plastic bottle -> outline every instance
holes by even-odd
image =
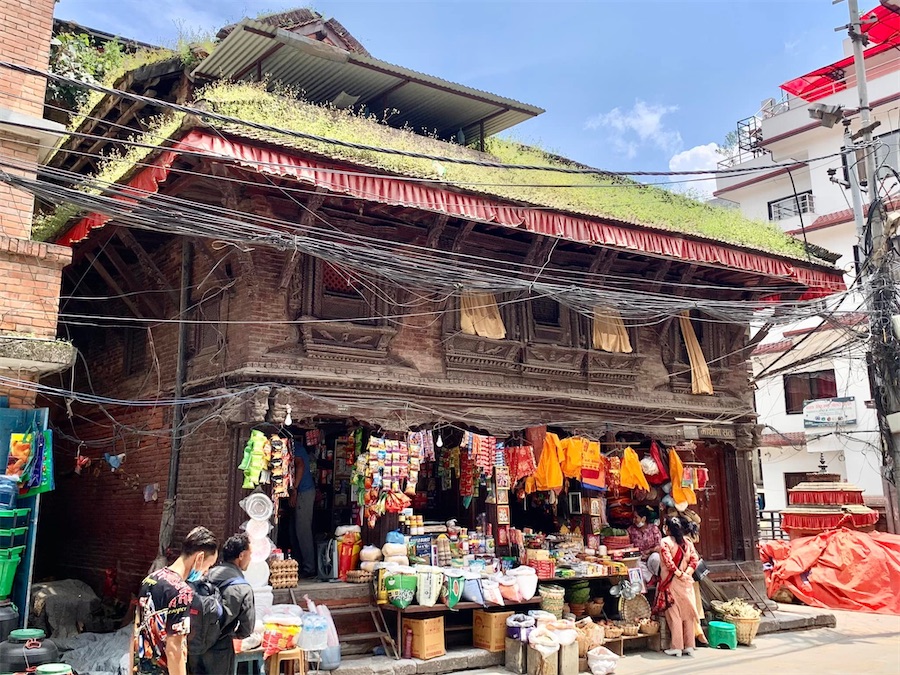
[[[407,627],[405,633],[403,647],[403,659],[412,659],[412,652],[413,632],[411,627]]]

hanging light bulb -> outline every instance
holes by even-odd
[[[442,435],[440,431],[438,431],[438,437],[437,435],[436,445],[438,448],[442,448],[444,444],[443,443]]]
[[[288,426],[292,425],[293,421],[291,415],[292,408],[289,404],[286,407],[286,414],[284,420],[284,426]]]

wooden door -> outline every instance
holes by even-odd
[[[696,461],[705,463],[709,473],[709,481],[707,489],[697,492],[698,502],[695,508],[701,519],[700,541],[697,547],[700,555],[706,561],[726,560],[730,558],[731,548],[726,479],[724,451],[720,449],[712,449],[698,442],[695,454]],[[688,457],[683,457],[683,461],[688,461]]]

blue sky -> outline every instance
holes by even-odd
[[[326,16],[334,16],[378,58],[543,107],[548,112],[515,128],[510,134],[590,165],[617,170],[654,170],[708,168],[715,159],[713,143],[721,142],[738,120],[756,113],[763,99],[779,95],[778,84],[842,57],[842,34],[833,29],[848,22],[846,3],[833,6],[831,0],[711,0],[691,2],[664,0],[654,2],[587,0],[579,2],[434,1],[356,1],[320,0],[311,5]],[[181,30],[192,31],[215,29],[240,18],[289,9],[303,4],[286,0],[60,0],[56,16],[113,33],[153,43],[172,44]],[[877,0],[861,1],[861,10],[872,9]]]

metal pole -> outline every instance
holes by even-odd
[[[882,442],[885,446],[885,454],[890,455],[892,462],[892,477],[896,493],[900,501],[900,444],[894,439],[887,422],[887,416],[896,411],[900,396],[890,376],[885,377],[886,370],[884,342],[894,340],[891,332],[890,301],[893,291],[886,269],[887,251],[881,209],[873,207],[878,198],[874,146],[864,56],[865,37],[862,32],[858,0],[848,0],[849,19],[848,32],[853,46],[854,64],[857,85],[869,208],[868,223],[870,230],[867,234],[859,182],[851,173],[850,180],[854,211],[861,248],[864,253],[861,287],[866,296],[870,317],[870,361],[872,368],[872,394],[877,407]],[[866,234],[871,239],[871,247],[866,247]],[[856,160],[854,151],[847,159]]]

